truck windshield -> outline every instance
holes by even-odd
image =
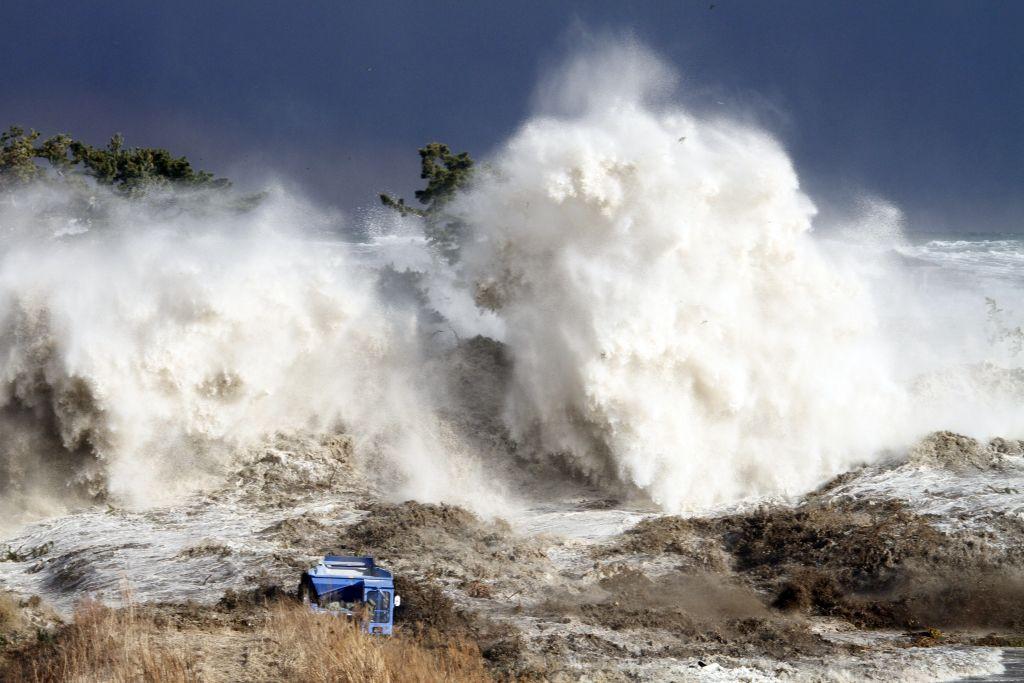
[[[387,591],[380,591],[375,590],[367,592],[367,603],[372,613],[372,622],[385,623],[389,621],[390,601],[390,593]]]

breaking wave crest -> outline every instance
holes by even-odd
[[[206,205],[192,211],[174,196],[131,202],[104,197],[102,219],[85,225],[51,189],[28,192],[0,208],[0,227],[8,237],[0,251],[0,490],[5,511],[37,516],[76,499],[148,506],[222,478],[240,454],[278,433],[346,433],[382,489],[393,496],[459,502],[480,510],[501,505],[499,475],[555,462],[594,481],[645,495],[669,511],[684,511],[761,496],[802,492],[888,448],[906,448],[929,430],[951,428],[979,437],[1021,435],[1023,382],[1012,355],[986,357],[984,301],[956,283],[957,299],[914,289],[917,276],[888,249],[825,241],[810,234],[816,211],[781,144],[759,129],[726,117],[701,116],[666,103],[673,76],[651,56],[632,47],[612,49],[574,61],[542,88],[537,112],[502,146],[450,209],[467,229],[460,263],[454,268],[430,256],[422,241],[397,239],[393,227],[413,219],[371,217],[368,232],[385,237],[358,249],[322,239],[326,216],[280,189],[249,211]],[[900,213],[886,207],[884,231],[844,227],[839,233],[896,235]],[[410,274],[380,266],[403,262],[425,272]],[[999,320],[1012,341],[1015,321]]]
[[[278,191],[254,212],[207,211],[196,215],[155,211],[151,203],[126,204],[107,197],[118,213],[101,227],[73,236],[56,238],[42,227],[15,235],[0,255],[0,355],[3,457],[0,461],[0,487],[8,505],[21,510],[76,493],[81,499],[107,498],[131,505],[154,504],[214,480],[240,451],[277,432],[345,430],[353,435],[358,449],[388,463],[393,487],[428,500],[457,487],[437,484],[457,465],[458,445],[451,442],[418,386],[415,314],[380,302],[372,275],[337,250],[312,241],[302,227],[319,219],[310,208]],[[40,195],[3,209],[0,220],[6,227],[26,223],[25,214],[38,216],[50,198]]]
[[[643,89],[628,85],[590,98],[582,111],[541,115],[526,123],[497,155],[495,169],[460,206],[466,220],[478,229],[480,239],[466,248],[465,258],[480,302],[495,309],[506,322],[516,377],[508,415],[518,439],[533,439],[541,451],[566,453],[587,471],[632,482],[669,510],[680,510],[765,494],[805,490],[889,443],[906,399],[893,377],[866,289],[857,277],[830,264],[808,235],[815,210],[782,147],[764,132],[724,119],[701,118],[681,110],[644,104],[656,82]],[[627,73],[659,73],[642,67],[653,58],[629,49],[566,70],[573,81],[615,69]]]

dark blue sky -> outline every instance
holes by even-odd
[[[0,14],[0,124],[17,123],[51,133],[63,130],[100,144],[118,130],[133,144],[165,146],[218,173],[253,183],[270,171],[290,177],[319,199],[348,210],[370,204],[380,189],[407,191],[417,184],[417,146],[436,138],[481,156],[505,138],[527,114],[537,77],[569,51],[579,26],[593,32],[631,33],[680,69],[687,98],[699,107],[742,107],[784,141],[811,193],[828,204],[866,192],[889,198],[905,210],[912,227],[942,230],[1024,230],[1024,2],[825,2],[712,0],[661,2],[273,2],[261,0],[151,3],[128,0],[36,2],[10,1]]]

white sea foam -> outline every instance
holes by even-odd
[[[106,197],[114,213],[84,234],[55,239],[39,219],[51,197],[23,195],[17,207],[4,207],[0,222],[12,235],[0,251],[0,354],[4,503],[18,510],[69,495],[65,487],[83,481],[88,493],[103,492],[120,505],[143,506],[166,501],[215,479],[238,451],[275,432],[348,430],[358,450],[386,474],[391,493],[431,500],[473,492],[458,440],[435,415],[419,369],[415,313],[399,306],[383,305],[376,292],[374,275],[337,249],[328,249],[305,236],[305,227],[321,218],[311,207],[282,193],[273,193],[257,210],[241,213],[217,210],[166,214],[149,202],[130,204]]]
[[[173,195],[132,203],[101,196],[82,203],[40,188],[0,207],[0,224],[8,238],[0,249],[0,353],[3,453],[0,475],[6,509],[46,515],[72,491],[137,506],[166,500],[215,480],[238,451],[276,432],[346,430],[392,494],[500,510],[508,502],[493,495],[498,452],[475,452],[442,396],[453,379],[438,353],[477,333],[502,342],[511,358],[511,387],[495,385],[478,394],[508,394],[502,419],[524,454],[561,458],[596,481],[641,492],[669,511],[696,510],[762,496],[798,494],[886,449],[904,449],[930,430],[952,428],[979,437],[1024,435],[1014,344],[1016,284],[950,278],[951,264],[986,264],[978,247],[934,243],[915,247],[902,233],[900,210],[879,199],[865,200],[861,217],[813,236],[816,211],[782,146],[767,133],[725,116],[696,115],[672,104],[672,71],[637,47],[614,47],[578,58],[543,83],[534,115],[480,168],[474,185],[451,206],[469,232],[456,269],[429,254],[414,219],[369,213],[366,245],[324,242],[324,213],[278,189],[254,210],[192,209]],[[413,269],[438,319],[426,326],[418,306],[379,293],[376,268]],[[987,249],[1008,273],[1017,247],[1002,241]],[[985,295],[996,290],[1000,316],[995,335]],[[487,434],[484,442],[505,443],[503,434]]]
[[[677,109],[646,106],[646,95],[661,82],[629,83],[629,74],[662,73],[647,54],[630,49],[567,68],[564,94],[612,64],[623,79],[599,79],[582,108],[567,114],[539,115],[526,123],[491,162],[494,169],[457,208],[478,233],[463,257],[481,300],[503,318],[516,369],[508,418],[519,439],[534,439],[542,451],[570,453],[575,462],[594,474],[620,477],[646,491],[667,509],[677,511],[776,492],[798,492],[893,443],[907,409],[905,393],[895,380],[867,290],[859,279],[825,258],[808,234],[815,211],[781,146],[765,133],[724,119],[702,119]]]
[[[693,510],[752,497],[800,492],[884,449],[903,449],[932,429],[955,428],[977,437],[1024,434],[1024,417],[1010,369],[1020,364],[1011,346],[1013,328],[994,341],[985,296],[1014,301],[1015,285],[982,279],[968,283],[944,270],[928,279],[907,255],[954,254],[932,247],[916,251],[904,234],[902,212],[880,198],[863,199],[855,217],[811,234],[816,212],[781,145],[766,133],[725,117],[699,116],[671,104],[672,72],[642,49],[630,45],[580,57],[544,84],[537,111],[493,157],[472,191],[454,210],[476,232],[464,249],[465,270],[480,303],[500,315],[516,366],[506,419],[516,436],[541,452],[561,454],[596,478],[614,478],[636,485],[669,511]],[[1003,243],[998,259],[1006,271],[1016,248]]]

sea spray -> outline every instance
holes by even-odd
[[[72,492],[138,507],[163,502],[215,480],[243,450],[276,433],[348,431],[362,455],[373,460],[389,493],[431,500],[481,489],[469,483],[458,440],[435,415],[419,371],[416,318],[408,309],[382,303],[374,286],[375,276],[339,250],[313,241],[303,227],[318,217],[315,209],[279,190],[251,211],[165,211],[167,201],[189,202],[172,196],[132,202],[107,196],[109,212],[101,223],[70,237],[38,218],[52,213],[52,196],[26,192],[0,212],[0,222],[11,236],[0,252],[0,401],[3,436],[0,484],[6,506],[23,511],[43,500],[67,499]]]
[[[768,494],[802,492],[892,443],[905,407],[904,393],[895,382],[867,293],[858,279],[830,264],[808,235],[815,211],[782,147],[764,132],[724,119],[705,118],[646,102],[665,69],[643,52],[631,47],[570,64],[561,86],[549,87],[561,100],[527,122],[491,160],[491,168],[455,209],[476,233],[464,249],[465,270],[481,304],[498,312],[505,323],[515,374],[506,418],[516,437],[542,452],[562,454],[595,477],[621,479],[643,490],[669,511],[681,511]],[[564,93],[587,93],[568,106]]]
[[[145,507],[213,483],[276,434],[347,434],[367,473],[387,497],[463,503],[480,512],[506,512],[512,502],[496,488],[564,498],[575,485],[527,462],[531,454],[606,485],[608,496],[640,491],[670,511],[691,511],[760,496],[803,492],[886,448],[905,449],[930,430],[953,428],[978,438],[1024,436],[1024,380],[1010,342],[996,355],[987,337],[985,291],[957,281],[934,286],[935,268],[908,267],[899,210],[880,200],[865,201],[863,215],[811,237],[815,211],[782,147],[762,130],[726,117],[695,114],[671,103],[672,72],[640,49],[611,47],[574,60],[541,88],[536,112],[479,170],[472,187],[449,206],[468,229],[460,264],[430,257],[414,218],[369,212],[359,230],[372,240],[359,246],[326,237],[335,218],[287,192],[275,188],[256,206],[187,193],[154,191],[136,200],[39,186],[7,196],[0,206],[0,442],[0,507],[6,512],[48,516],[75,499]],[[1016,281],[998,293],[1000,330],[1019,326]]]

